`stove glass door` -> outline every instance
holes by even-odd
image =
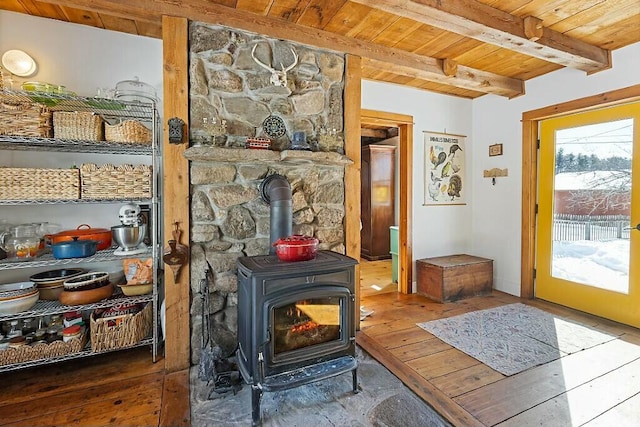
[[[329,296],[325,297],[302,299],[274,309],[274,327],[275,331],[274,342],[274,351],[275,355],[294,350],[340,339],[340,333],[342,298],[338,296]]]

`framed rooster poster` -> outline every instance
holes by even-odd
[[[424,131],[425,153],[425,200],[424,205],[461,205],[466,204],[466,198],[467,184],[465,180],[465,136],[443,133]]]

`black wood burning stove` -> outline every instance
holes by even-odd
[[[295,387],[351,371],[353,378],[353,392],[357,392],[357,362],[355,356],[355,267],[357,260],[331,251],[319,251],[315,259],[308,261],[284,263],[274,255],[238,258],[238,341],[237,360],[242,377],[252,388],[252,410],[253,426],[261,423],[260,401],[264,391],[275,391]]]

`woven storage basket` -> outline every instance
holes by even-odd
[[[141,123],[135,120],[126,120],[116,125],[112,125],[105,123],[105,137],[106,141],[115,142],[127,142],[145,144],[151,144],[152,140],[152,134],[150,129],[149,129]]]
[[[80,169],[81,185],[81,199],[127,199],[150,198],[152,186],[151,175],[152,170],[151,166],[145,165],[132,165],[128,164],[117,166],[110,164],[99,166],[95,164],[83,164]]]
[[[74,338],[66,342],[60,341],[55,341],[51,343],[41,343],[34,346],[25,345],[17,348],[10,348],[0,351],[0,365],[5,365],[25,362],[29,361],[63,356],[80,352],[86,344],[88,336],[85,332],[80,338]]]
[[[80,173],[79,169],[49,169],[27,168],[16,168],[0,167],[0,200],[71,200],[80,198],[80,181],[79,177]]]
[[[23,100],[18,100],[7,95],[0,93],[0,135],[50,138],[52,135],[52,114],[48,108],[44,105]]]
[[[90,317],[91,347],[94,352],[104,351],[128,347],[136,344],[150,334],[153,316],[152,309],[152,303],[147,303],[143,310],[135,314],[128,314],[123,316],[117,326],[108,326],[108,319],[95,319],[93,312]]]
[[[79,140],[96,141],[100,141],[104,140],[104,123],[102,117],[92,112],[67,112],[57,111],[53,113],[54,138],[62,139]]]

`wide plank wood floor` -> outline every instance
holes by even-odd
[[[104,354],[89,358],[77,359],[15,371],[0,373],[0,426],[188,426],[190,422],[189,401],[189,381],[188,370],[166,374],[163,360],[153,363],[148,347],[134,349]]]
[[[361,297],[374,295],[391,292],[397,292],[398,284],[392,281],[392,260],[387,260],[369,261],[363,258],[360,261],[360,270],[361,274],[360,279],[360,287]]]
[[[364,320],[357,335],[357,343],[394,373],[400,379],[453,424],[457,426],[551,426],[623,427],[640,425],[640,330],[538,300],[525,300],[496,291],[490,296],[471,298],[452,303],[439,304],[417,294],[407,295],[397,294],[394,283],[384,291],[362,292],[361,304],[374,312]],[[139,348],[0,374],[0,426],[190,426],[188,370],[167,374],[162,360],[152,364],[148,347]],[[507,377],[458,350],[418,327],[416,323],[514,303],[521,302],[617,335],[618,339],[573,354],[512,376]],[[361,285],[369,280],[382,283],[382,278],[390,278],[390,264],[387,260],[388,268],[381,264],[379,275],[366,276],[366,266],[379,267],[376,263],[362,262],[365,273]]]
[[[417,294],[407,295],[392,293],[363,296],[360,304],[375,312],[361,322],[356,342],[382,363],[455,426],[585,426],[589,427],[602,426],[623,427],[640,425],[640,330],[539,300],[524,300],[495,290],[491,296],[470,298],[451,303],[439,304]],[[417,326],[417,323],[499,306],[516,302],[521,302],[615,335],[619,338],[511,376],[505,376],[444,342]]]

